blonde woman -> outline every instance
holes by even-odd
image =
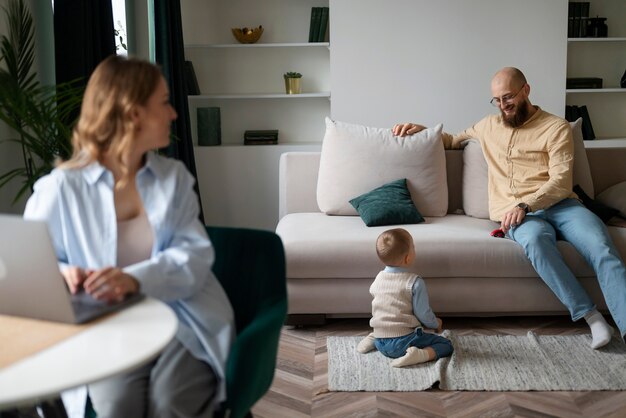
[[[198,220],[199,208],[197,197],[193,190],[194,179],[180,162],[157,155],[153,150],[169,145],[170,124],[178,116],[169,101],[168,87],[158,67],[146,61],[111,56],[95,69],[87,85],[79,119],[73,134],[73,156],[37,182],[24,214],[25,218],[47,221],[63,275],[71,292],[85,291],[98,300],[115,301],[139,291],[166,303],[177,313],[179,325],[176,337],[157,359],[133,372],[90,385],[89,392],[98,417],[211,417],[214,406],[224,398],[224,366],[234,333],[233,314],[226,295],[211,272],[214,252],[203,226]]]

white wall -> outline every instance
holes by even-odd
[[[331,18],[331,69],[332,115],[334,119],[380,127],[391,127],[394,123],[406,121],[417,122],[432,126],[443,121],[445,131],[457,132],[471,125],[495,109],[489,105],[491,76],[503,66],[516,66],[524,72],[531,87],[530,100],[544,109],[558,115],[564,115],[566,66],[567,0],[437,0],[330,0]]]

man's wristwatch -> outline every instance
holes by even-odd
[[[516,207],[522,209],[526,214],[530,211],[530,207],[525,203],[521,202],[516,205]]]

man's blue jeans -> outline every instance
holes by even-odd
[[[626,268],[608,233],[606,226],[598,217],[583,206],[577,199],[565,199],[550,208],[529,213],[520,225],[509,230],[508,235],[522,246],[536,271],[564,305],[569,309],[572,318],[575,322],[596,307],[590,297],[567,266],[556,246],[557,237],[571,243],[595,271],[609,310],[623,337],[626,333]]]

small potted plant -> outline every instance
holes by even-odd
[[[300,86],[300,81],[302,77],[302,74],[297,72],[288,72],[284,74],[286,94],[300,94],[301,91]]]

